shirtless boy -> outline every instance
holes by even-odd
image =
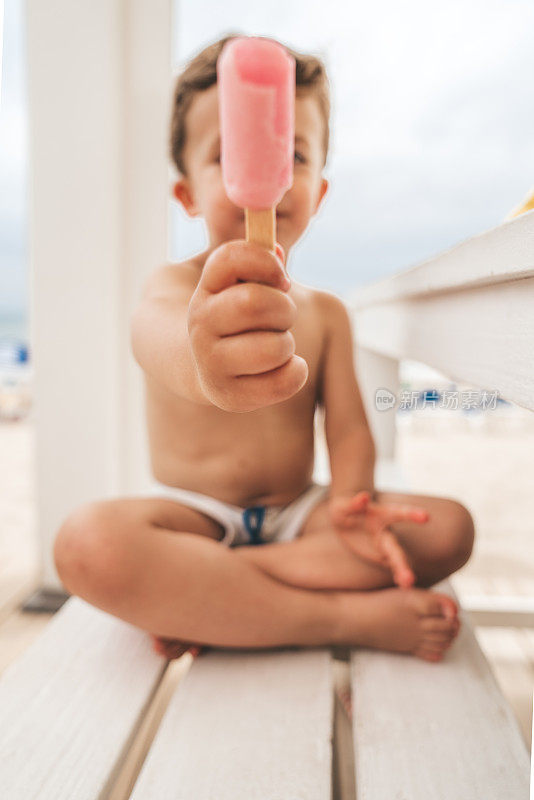
[[[54,554],[58,574],[68,591],[150,633],[158,650],[170,658],[190,647],[263,648],[286,646],[355,645],[409,653],[429,661],[439,661],[459,630],[458,609],[451,597],[428,588],[460,568],[471,555],[474,534],[472,518],[464,506],[451,499],[374,490],[374,446],[354,373],[351,326],[345,306],[335,295],[289,280],[286,268],[290,253],[319,207],[329,184],[322,174],[328,147],[328,83],[320,60],[297,54],[297,79],[294,183],[277,208],[277,253],[246,242],[243,212],[226,197],[221,177],[216,62],[223,39],[193,58],[179,79],[173,109],[172,156],[180,174],[173,192],[189,216],[203,216],[209,239],[207,250],[179,264],[164,265],[150,275],[130,326],[133,353],[144,374],[154,492],[150,496],[113,499],[83,505],[69,514],[56,535]],[[332,478],[330,487],[313,483],[315,407],[323,407]]]

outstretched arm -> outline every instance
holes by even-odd
[[[187,327],[188,306],[195,287],[194,270],[186,265],[166,265],[153,272],[145,283],[141,299],[130,320],[130,342],[134,358],[146,374],[176,395],[202,405],[212,405],[201,388],[192,354]]]
[[[391,569],[394,581],[400,586],[408,587],[413,584],[415,577],[405,554],[394,533],[389,527],[390,523],[407,520],[424,524],[428,518],[426,511],[415,507],[384,505],[375,502],[374,479],[375,449],[354,370],[353,339],[349,315],[342,301],[333,295],[321,293],[328,333],[323,370],[322,394],[325,412],[325,430],[329,452],[332,479],[329,506],[331,520],[345,544],[361,558],[387,566]]]

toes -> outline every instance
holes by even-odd
[[[427,616],[421,620],[421,628],[428,633],[432,632],[435,633],[449,633],[458,629],[459,625],[458,621],[446,619],[441,616]]]
[[[415,651],[415,655],[425,660],[433,662],[437,662],[442,660],[443,656],[443,651],[436,651],[426,648],[422,647]]]
[[[436,652],[428,651],[428,653],[423,656],[426,660],[433,662],[439,662],[443,660],[443,652]]]
[[[152,642],[152,646],[155,652],[159,654],[162,654],[164,649],[164,645],[160,638],[155,635],[151,634],[150,633],[150,637]]]
[[[439,642],[425,639],[420,645],[423,649],[427,649],[433,651],[442,651],[445,645],[443,642]]]
[[[425,641],[423,647],[433,650],[444,651],[451,647],[453,643],[454,639],[450,638],[442,641],[429,640]]]
[[[151,639],[154,651],[159,655],[170,660],[175,659],[180,657],[189,649],[189,645],[178,640],[170,638],[158,636],[153,634],[149,634]]]
[[[457,605],[454,600],[446,595],[440,595],[440,604],[442,611],[443,615],[447,618],[453,620],[457,618],[458,613],[458,609]]]
[[[440,616],[449,619],[453,619],[457,618],[458,612],[458,608],[454,600],[447,595],[434,592],[427,591],[419,596],[419,601],[422,615],[432,616]]]
[[[419,657],[429,660],[441,660],[446,651],[450,648],[454,641],[454,634],[439,633],[437,634],[427,634],[416,652]]]
[[[446,651],[451,647],[455,640],[456,634],[454,630],[450,631],[430,632],[425,632],[418,650],[415,654],[422,658],[429,660],[441,660]]]
[[[447,642],[451,641],[453,637],[453,633],[441,632],[427,632],[424,637],[424,642],[430,642],[438,644]]]

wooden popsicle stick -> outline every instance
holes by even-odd
[[[276,222],[275,207],[270,209],[258,210],[245,208],[246,237],[246,241],[255,242],[272,251],[275,251],[276,239]]]

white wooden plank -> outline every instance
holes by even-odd
[[[469,613],[472,624],[476,626],[517,627],[534,627],[534,598],[520,595],[501,595],[497,596],[477,595],[470,595],[462,598],[462,607]]]
[[[153,652],[148,635],[73,596],[63,607],[22,656],[7,668],[0,681],[0,797],[14,800],[96,800],[104,797],[120,768],[130,740],[141,722],[168,663]]]
[[[233,800],[240,797],[249,800],[325,800],[331,797],[331,741],[333,725],[333,679],[330,651],[315,648],[306,650],[256,651],[211,651],[197,659],[172,699],[132,794],[132,800]]]
[[[466,617],[462,616],[462,627],[457,640],[440,663],[426,662],[411,655],[390,653],[367,649],[353,650],[351,658],[355,771],[358,800],[383,800],[388,797],[406,800],[503,800],[525,800],[528,796],[529,758],[517,721],[499,688]],[[433,588],[456,597],[449,582],[445,581]]]
[[[377,390],[386,390],[393,395],[397,395],[399,388],[399,364],[398,360],[359,346],[358,340],[355,344],[355,361],[356,373],[358,382],[375,445],[377,457],[391,459],[395,458],[396,418],[394,407],[386,410],[377,407],[376,398]]]
[[[445,293],[371,306],[356,313],[355,329],[358,345],[397,359],[409,358],[425,363],[460,383],[465,383],[491,391],[497,390],[502,397],[530,409],[534,409],[534,372],[532,368],[534,333],[534,277],[461,291]]]
[[[464,241],[442,253],[362,289],[358,290],[349,295],[349,305],[355,309],[417,295],[455,290],[534,276],[534,210]]]

